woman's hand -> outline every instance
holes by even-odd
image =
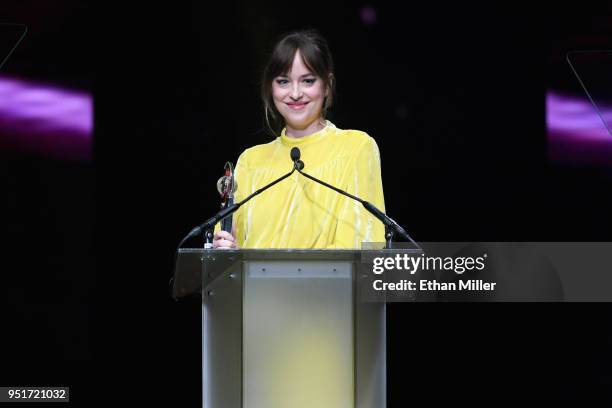
[[[218,231],[214,233],[213,246],[214,249],[233,249],[238,248],[237,246],[235,237],[231,233],[224,231]]]

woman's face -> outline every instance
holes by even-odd
[[[320,120],[325,96],[324,82],[306,67],[298,50],[295,55],[290,72],[275,78],[272,84],[272,95],[276,108],[283,117],[287,128],[287,134],[295,136],[311,134],[323,127]]]

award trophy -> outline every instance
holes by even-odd
[[[225,170],[224,174],[217,182],[217,189],[221,197],[221,210],[229,207],[234,204],[234,193],[237,188],[237,184],[234,178],[234,171],[232,163],[228,161],[225,165]],[[221,221],[221,230],[232,233],[232,216],[228,216]],[[205,234],[205,242],[204,249],[212,249],[212,245],[213,233],[209,229]]]

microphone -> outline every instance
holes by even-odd
[[[291,157],[294,162],[294,168],[288,173],[282,176],[265,186],[255,191],[243,200],[240,202],[229,205],[218,212],[212,217],[205,221],[205,222],[194,228],[182,239],[178,246],[179,249],[188,239],[201,234],[204,231],[210,230],[220,221],[221,221],[235,212],[244,204],[256,196],[293,174],[296,170],[300,171],[304,164],[299,159],[300,153],[298,148],[294,148],[291,152]],[[294,155],[297,154],[297,158],[294,161]],[[298,153],[294,153],[294,149],[296,149]]]
[[[378,209],[375,205],[340,189],[301,171],[303,170],[305,164],[300,160],[301,154],[299,148],[293,147],[291,151],[291,158],[294,162],[294,169],[304,176],[337,192],[361,203],[365,209],[369,212],[384,224],[387,230],[386,236],[389,245],[392,239],[394,233],[405,239],[408,240],[420,248],[420,247],[397,222]]]
[[[293,162],[295,162],[300,159],[301,156],[301,152],[299,148],[295,147],[293,147],[290,152],[290,156]]]
[[[290,152],[290,156],[292,160],[294,163],[294,168],[299,171],[303,169],[304,167],[304,163],[300,160],[301,154],[299,148],[295,147],[293,147]]]

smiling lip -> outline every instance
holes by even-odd
[[[291,109],[298,110],[302,109],[308,102],[302,102],[300,103],[287,103],[287,104]]]

